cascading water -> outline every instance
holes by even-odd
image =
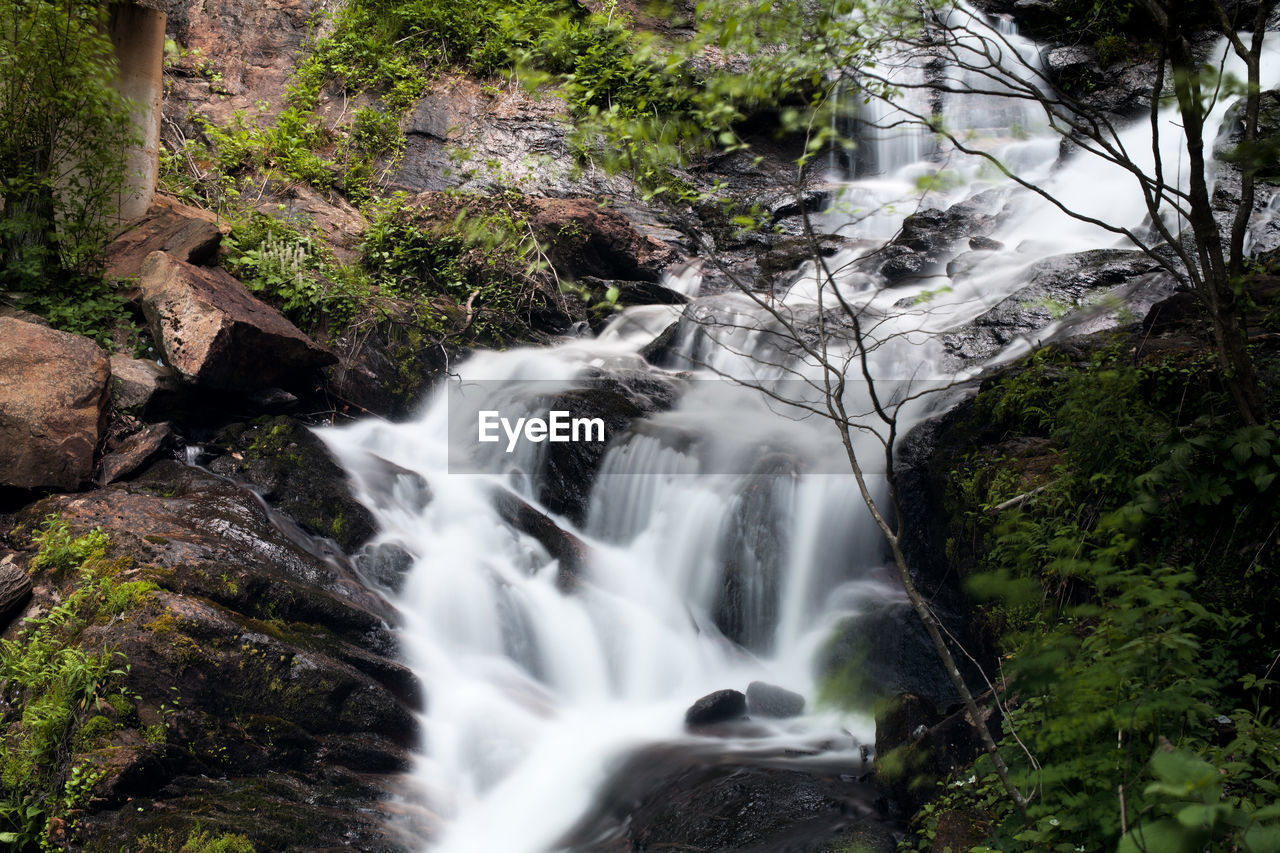
[[[476,353],[449,383],[474,386],[471,396],[438,391],[416,420],[399,424],[371,421],[323,433],[381,523],[381,539],[407,550],[413,560],[399,596],[405,654],[426,685],[425,741],[413,778],[439,822],[423,848],[450,853],[536,853],[557,848],[605,782],[611,762],[646,743],[709,740],[685,731],[683,714],[692,701],[709,692],[762,679],[815,697],[813,658],[839,622],[902,596],[887,572],[883,542],[850,477],[839,435],[829,421],[800,412],[742,384],[761,383],[789,399],[822,378],[768,311],[742,295],[698,297],[685,312],[664,306],[628,309],[599,336],[546,349]],[[546,410],[547,393],[563,393],[603,376],[649,376],[678,394],[676,405],[649,415],[611,445],[593,482],[571,485],[589,492],[580,524],[559,516],[554,522],[584,542],[587,553],[570,584],[544,541],[513,526],[495,504],[495,493],[511,492],[535,508],[546,489],[544,444],[509,454],[499,447],[479,461],[479,472],[460,473],[450,454],[451,428],[473,431],[480,409],[497,409],[508,419]],[[868,370],[879,382],[920,384],[945,378],[934,333],[971,319],[1015,288],[1028,264],[1050,253],[1114,244],[1113,235],[1066,220],[1030,195],[1010,200],[1004,190],[1000,201],[1022,209],[994,235],[1016,250],[992,254],[981,276],[959,277],[923,311],[913,307],[931,282],[889,289],[869,275],[800,276],[773,308],[812,329],[836,287],[873,322]],[[1138,225],[1146,211],[1113,172],[1078,157],[1049,174],[1057,142],[1039,134],[1030,115],[1012,119],[1006,110],[991,142],[1013,161],[1021,158],[1057,192],[1089,210],[1105,204],[1108,220]],[[873,739],[870,719],[812,712],[717,741],[727,750],[822,742],[856,768],[863,766],[857,746]],[[912,177],[938,164],[906,161],[932,152],[884,139],[879,161],[896,172],[855,183],[852,194],[881,207],[889,196],[918,199]],[[671,322],[685,318],[667,371],[651,367],[637,353]],[[878,499],[883,491],[883,449],[875,435],[856,431],[851,435]],[[956,202],[999,185],[977,165],[951,160],[967,182],[933,201]],[[993,112],[970,103],[948,106],[948,121],[977,129],[976,116]],[[848,393],[849,411],[870,411],[864,389],[855,382]],[[900,433],[926,412],[922,404],[903,412]],[[853,269],[853,256],[837,256],[833,268]],[[1098,186],[1116,186],[1113,196],[1099,201]],[[1141,153],[1141,126],[1127,145]],[[1005,44],[1019,37],[1004,28]],[[536,381],[538,394],[520,392]]]

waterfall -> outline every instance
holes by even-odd
[[[994,236],[1012,249],[991,253],[979,276],[959,276],[919,307],[937,280],[890,289],[856,265],[863,251],[834,257],[835,282],[804,270],[768,310],[741,294],[699,296],[696,269],[677,284],[695,298],[687,311],[665,306],[627,309],[598,336],[546,348],[474,353],[405,424],[370,420],[322,434],[377,517],[381,541],[405,549],[412,565],[395,599],[402,615],[405,656],[427,687],[424,740],[412,779],[440,825],[422,847],[441,853],[539,853],[556,848],[605,782],[612,762],[649,743],[714,740],[685,730],[684,710],[701,695],[761,679],[805,694],[809,711],[799,719],[760,722],[751,733],[716,739],[725,749],[818,742],[860,767],[859,746],[874,740],[872,720],[816,708],[814,658],[840,621],[901,597],[879,533],[851,477],[840,434],[830,421],[779,400],[819,403],[823,372],[788,343],[773,310],[810,329],[833,303],[831,287],[872,319],[868,370],[889,395],[948,381],[935,334],[972,318],[1015,289],[1029,264],[1051,253],[1115,244],[1114,235],[1070,219],[921,135],[871,135],[873,173],[856,176],[828,222],[861,238],[885,237],[912,207],[872,220],[850,212],[922,199],[914,178],[945,166],[962,177],[960,185],[927,193],[927,203],[945,207],[995,188],[1006,214]],[[581,515],[550,513],[555,525],[583,545],[585,555],[566,583],[567,559],[500,511],[494,495],[509,494],[536,510],[550,488],[546,443],[508,453],[498,444],[462,465],[450,451],[488,409],[512,418],[545,413],[547,399],[640,375],[669,388],[676,402],[656,408],[610,442],[593,482],[580,482]],[[992,148],[1089,212],[1104,207],[1107,220],[1138,227],[1147,213],[1129,183],[1083,156],[1058,164],[1058,139],[1020,105],[994,95],[991,101],[958,98],[940,107],[948,123],[987,137]],[[876,501],[885,501],[883,449],[876,434],[853,430],[850,437]],[[638,353],[679,316],[684,318],[667,369],[651,367]],[[871,412],[866,386],[853,381],[845,396],[850,412]],[[1031,44],[1002,24],[999,39],[1034,62]],[[921,401],[903,410],[900,434],[929,412]],[[892,124],[892,106],[862,116],[867,123]],[[1137,153],[1147,129],[1139,124],[1124,140]]]

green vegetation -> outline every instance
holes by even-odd
[[[197,821],[196,827],[190,831],[183,841],[182,836],[172,831],[162,831],[145,835],[137,839],[138,853],[256,853],[256,849],[248,837],[240,834],[225,833],[217,834],[202,829]]]
[[[111,88],[115,63],[106,30],[108,6],[95,0],[62,2],[3,0],[0,4],[0,291],[10,291],[9,300],[48,318],[56,327],[93,336],[105,344],[115,337],[128,349],[137,335],[122,309],[123,299],[99,277],[100,253],[112,225],[111,217],[125,178],[125,148],[133,139],[126,101]]]
[[[84,805],[102,774],[87,764],[73,764],[74,746],[109,732],[113,726],[98,710],[126,702],[117,685],[128,671],[123,656],[111,648],[94,649],[81,643],[86,627],[107,621],[137,605],[155,586],[147,582],[119,580],[118,574],[124,564],[106,559],[107,539],[99,530],[72,537],[66,522],[51,516],[33,538],[40,547],[31,569],[57,575],[78,570],[79,580],[60,603],[31,620],[16,640],[0,640],[0,686],[7,711],[0,718],[0,839],[14,851],[57,849],[50,828]]]
[[[1135,365],[1116,348],[1099,353],[1083,368],[1059,352],[1040,353],[1022,372],[987,387],[975,402],[966,430],[995,444],[961,460],[952,473],[950,503],[955,512],[949,554],[969,573],[971,589],[991,602],[979,616],[1004,661],[1010,701],[1001,748],[1021,789],[1036,792],[1025,825],[1004,795],[985,755],[917,816],[918,849],[930,849],[941,813],[959,811],[981,815],[990,849],[1109,850],[1274,850],[1280,842],[1280,738],[1271,715],[1278,683],[1272,678],[1280,650],[1273,575],[1280,558],[1275,532],[1280,526],[1280,424],[1239,426],[1232,403],[1206,358],[1183,354]]]

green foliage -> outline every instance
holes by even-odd
[[[108,7],[97,0],[0,0],[0,288],[37,293],[59,293],[74,285],[77,277],[93,272],[111,225],[109,215],[125,180],[125,148],[133,139],[127,101],[113,90],[114,56],[106,30]]]
[[[1280,464],[1277,424],[1240,427],[1218,413],[1231,407],[1202,359],[1174,359],[1133,367],[1115,351],[1103,351],[1085,368],[1053,353],[1037,354],[1023,371],[984,390],[975,403],[973,421],[992,431],[1033,436],[1034,455],[1006,457],[1004,473],[992,473],[990,452],[967,459],[953,480],[952,501],[978,507],[966,513],[952,548],[974,556],[972,591],[998,597],[987,612],[1011,660],[1004,665],[1019,701],[1008,713],[1002,751],[1023,791],[1035,791],[1026,826],[986,783],[960,786],[920,819],[920,839],[942,808],[976,808],[993,820],[990,843],[997,849],[1100,850],[1273,850],[1280,815],[1271,809],[1280,783],[1280,736],[1264,711],[1265,671],[1280,643],[1273,625],[1255,615],[1268,612],[1275,591],[1256,577],[1275,561],[1274,530],[1280,521],[1275,497]],[[972,777],[990,782],[993,769],[985,757],[975,764]],[[1022,492],[1029,498],[996,513],[995,508]]]
[[[171,830],[149,833],[136,840],[138,853],[256,853],[256,848],[246,835],[227,833],[215,834],[202,828],[198,821],[185,838]]]
[[[365,268],[377,284],[382,295],[428,303],[435,297],[445,297],[470,315],[469,325],[473,335],[501,345],[515,330],[507,327],[513,319],[527,313],[540,298],[532,275],[540,266],[540,250],[523,212],[512,201],[459,195],[443,208],[411,214],[401,209],[395,198],[383,206],[366,233],[362,246]]]
[[[99,529],[74,537],[65,522],[52,515],[33,538],[40,550],[32,562],[32,569],[57,573],[78,569],[79,585],[47,613],[26,621],[24,629],[16,639],[0,640],[0,687],[6,708],[14,709],[0,718],[0,784],[4,791],[0,806],[0,840],[18,851],[53,848],[47,834],[49,820],[81,806],[102,775],[86,765],[68,769],[74,744],[81,741],[77,728],[106,702],[110,686],[128,672],[123,656],[108,647],[94,652],[79,644],[83,630],[94,622],[109,619],[137,605],[155,586],[145,582],[121,582],[112,575],[117,567],[104,559],[109,542]],[[99,722],[91,730],[102,734],[103,726]]]
[[[358,270],[339,263],[323,241],[273,217],[257,212],[235,223],[224,244],[229,248],[225,264],[248,288],[279,307],[304,329],[315,329],[327,324],[341,326],[353,316],[363,298],[367,297],[367,284]]]
[[[33,573],[48,570],[57,573],[79,568],[89,562],[100,560],[105,556],[109,541],[105,533],[96,528],[80,536],[73,536],[69,525],[57,515],[52,514],[47,516],[43,525],[32,537],[38,548],[37,554],[30,563],[30,569]]]

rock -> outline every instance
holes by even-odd
[[[335,362],[337,358],[311,340],[273,308],[252,297],[242,284],[220,269],[199,268],[159,251],[149,256],[143,266],[139,282],[141,305],[165,362],[193,381],[211,389],[241,392],[298,381],[304,373]]]
[[[1052,48],[1045,55],[1045,68],[1049,77],[1065,91],[1072,92],[1096,88],[1103,79],[1104,73],[1098,62],[1097,52],[1091,47],[1079,45]]]
[[[793,535],[774,510],[778,483],[792,483],[799,472],[793,460],[779,452],[762,456],[754,467],[753,476],[742,484],[732,521],[722,528],[718,558],[721,566],[722,578],[712,612],[717,628],[728,638],[754,653],[766,654],[771,651],[781,603],[784,564]]]
[[[211,212],[185,205],[168,196],[157,196],[151,207],[143,218],[130,225],[105,248],[106,276],[116,279],[133,279],[140,274],[145,260],[153,251],[163,251],[182,261],[198,265],[210,264],[215,262],[223,234],[229,231],[229,225]]]
[[[798,759],[779,751],[734,752],[723,749],[700,751],[685,745],[656,745],[638,751],[616,768],[603,786],[594,806],[576,829],[554,846],[580,853],[613,853],[619,851],[695,850],[716,853],[814,853],[818,851],[864,849],[880,853],[895,850],[891,839],[903,829],[887,816],[883,795],[861,777],[866,770],[844,756],[823,759],[820,747]],[[836,839],[852,837],[878,842],[871,848],[834,847]]]
[[[842,622],[821,660],[822,671],[830,677],[836,677],[849,693],[863,697],[868,708],[876,699],[900,693],[914,693],[942,706],[955,700],[956,692],[929,638],[914,611],[908,604],[889,602]],[[952,648],[953,654],[959,655],[959,649]]]
[[[892,750],[918,740],[922,730],[928,730],[941,719],[933,702],[911,693],[899,693],[882,703],[875,711],[875,749],[877,755],[886,755]]]
[[[754,680],[748,686],[746,693],[747,710],[750,716],[757,717],[784,718],[796,717],[802,714],[805,706],[805,698],[800,694],[778,686]]]
[[[744,693],[732,689],[724,689],[707,695],[696,701],[686,712],[685,721],[687,726],[701,726],[733,721],[741,719],[747,715],[747,701]]]
[[[617,288],[618,292],[617,304],[625,306],[642,305],[684,305],[690,300],[686,295],[659,283],[648,281],[607,280],[584,275],[577,282],[590,288],[594,297],[601,298],[612,288]]]
[[[219,449],[223,453],[207,465],[212,471],[252,485],[273,507],[283,512],[312,535],[332,538],[346,553],[353,553],[375,533],[375,522],[369,510],[353,497],[345,471],[336,461],[323,441],[302,423],[288,416],[278,416],[248,424],[233,424],[218,434],[208,449]]]
[[[875,778],[901,806],[906,813],[913,813],[940,794],[939,782],[951,775],[968,767],[984,750],[980,733],[963,708],[953,711],[932,725],[928,725],[927,708],[921,707],[914,696],[909,705],[899,709],[894,726],[914,725],[908,734],[906,741],[891,749],[880,750],[879,715],[877,722],[877,752],[874,766]],[[979,724],[985,725],[996,740],[1000,737],[1001,716],[989,693],[975,696],[982,718]],[[893,731],[895,739],[901,732]]]
[[[366,546],[354,556],[353,561],[356,567],[365,578],[394,593],[400,592],[413,563],[413,556],[401,547],[393,543],[379,543]]]
[[[274,195],[272,201],[259,206],[258,211],[306,230],[314,229],[320,233],[339,261],[349,263],[358,260],[360,243],[368,224],[364,216],[342,197],[334,193],[324,193],[304,184],[292,182]]]
[[[968,245],[971,250],[978,251],[1000,251],[1005,248],[1004,244],[997,240],[983,236],[976,236],[970,238]]]
[[[76,530],[102,526],[121,551],[155,567],[173,592],[200,597],[249,617],[319,624],[352,645],[380,654],[396,647],[386,623],[395,619],[394,611],[380,597],[366,590],[341,555],[286,525],[277,525],[259,497],[245,488],[173,460],[161,460],[131,480],[79,495],[49,498],[24,510],[22,516],[34,528],[48,513],[57,512]]]
[[[12,553],[7,553],[0,560],[0,633],[4,632],[15,617],[23,611],[32,594],[32,582],[30,576],[19,566],[14,563]]]
[[[590,487],[609,448],[636,420],[652,413],[668,409],[677,401],[679,389],[673,381],[642,370],[622,370],[583,377],[574,389],[562,392],[547,400],[546,409],[568,411],[571,418],[599,418],[604,421],[606,442],[547,443],[542,457],[543,467],[539,479],[538,501],[549,511],[564,515],[577,523],[583,523],[587,512]]]
[[[116,481],[141,468],[155,456],[173,435],[173,430],[168,423],[150,424],[128,438],[121,444],[101,459],[96,483],[104,486]]]
[[[381,804],[410,763],[409,748],[418,740],[415,712],[423,707],[421,688],[412,672],[395,660],[399,650],[387,622],[393,610],[361,586],[338,555],[308,551],[314,542],[278,524],[252,493],[211,474],[170,461],[155,464],[139,478],[85,494],[47,498],[19,514],[16,542],[29,544],[28,533],[49,513],[58,513],[76,533],[98,526],[112,542],[108,556],[119,581],[146,580],[159,587],[114,618],[93,620],[80,635],[86,649],[113,648],[129,663],[115,693],[94,707],[99,716],[75,732],[70,763],[102,773],[92,792],[93,808],[78,816],[81,837],[116,849],[151,831],[185,838],[194,814],[208,831],[245,833],[260,850],[324,850],[349,845],[357,832],[361,850],[396,850]],[[35,607],[47,608],[66,595],[75,573],[59,578],[46,571],[37,578]]]
[[[879,271],[888,281],[892,285],[901,283],[906,280],[918,277],[928,266],[927,260],[917,252],[907,251],[890,258],[879,266]]]
[[[563,592],[574,592],[580,582],[581,571],[589,556],[590,550],[586,543],[576,536],[560,527],[551,517],[541,512],[514,493],[503,489],[496,489],[493,495],[494,504],[499,514],[508,524],[538,541],[558,563],[557,587]]]
[[[184,390],[178,374],[173,370],[149,360],[132,358],[125,354],[115,353],[110,356],[111,382],[111,401],[116,410],[130,412],[136,412],[143,415],[167,408],[181,396]]]
[[[652,365],[659,367],[667,366],[667,359],[670,354],[671,350],[679,336],[680,323],[678,321],[670,324],[656,337],[639,351],[639,355]]]
[[[0,318],[0,485],[28,489],[75,489],[89,480],[93,472],[95,450],[104,429],[111,366],[105,353],[90,339],[12,318]]]
[[[953,357],[955,366],[988,358],[1019,338],[1038,332],[1052,321],[1091,304],[1104,311],[1111,307],[1109,324],[1113,325],[1130,311],[1126,307],[1135,295],[1149,305],[1169,294],[1177,284],[1162,272],[1160,264],[1139,250],[1101,249],[1045,258],[1032,266],[1027,276],[1028,283],[971,322],[942,335],[943,347]],[[1101,299],[1106,295],[1113,296],[1115,305],[1110,307]],[[1139,317],[1146,309],[1146,305],[1133,309]]]
[[[898,235],[886,249],[886,253],[893,247],[905,247],[924,256],[930,262],[941,262],[962,242],[976,236],[985,236],[995,229],[1003,209],[1004,193],[999,190],[988,190],[971,198],[953,205],[944,210],[933,208],[921,210],[905,218]]]
[[[658,240],[641,235],[624,215],[591,199],[531,199],[530,225],[545,245],[548,260],[559,276],[576,279],[585,276],[607,279],[658,281],[663,270],[680,260],[676,253]]]

